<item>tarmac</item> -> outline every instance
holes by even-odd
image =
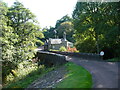
[[[99,61],[95,60],[97,61],[93,60],[85,60],[79,59],[81,58],[67,56],[67,61],[69,61],[81,66],[90,72],[92,76],[93,82],[93,87],[91,88],[120,88],[120,84],[119,86],[120,82],[119,82],[120,80],[120,70],[119,72],[120,66],[120,62],[106,62],[101,60]]]

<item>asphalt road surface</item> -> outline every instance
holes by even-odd
[[[120,76],[120,73],[118,73],[119,69],[118,64],[120,67],[120,62],[107,62],[103,61],[87,60],[82,60],[78,58],[74,57],[67,56],[67,61],[69,61],[74,62],[74,63],[83,67],[89,71],[92,75],[93,83],[93,88],[118,88],[118,87],[120,88],[118,84],[119,84],[118,81],[120,78],[117,76]]]

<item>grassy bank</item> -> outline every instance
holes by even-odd
[[[87,70],[80,66],[76,65],[72,63],[67,63],[66,66],[69,71],[67,75],[66,75],[64,80],[59,83],[58,84],[57,86],[56,84],[56,88],[91,88],[92,86],[92,76],[91,75]]]

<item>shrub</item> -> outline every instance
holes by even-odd
[[[60,51],[62,52],[67,51],[65,47],[63,46],[61,46],[59,50]]]
[[[80,52],[74,47],[72,48],[68,47],[67,50],[69,52]]]

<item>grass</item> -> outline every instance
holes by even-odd
[[[69,63],[66,64],[67,68],[69,71],[67,75],[66,74],[65,79],[58,83],[55,87],[58,88],[92,88],[92,77],[90,73],[85,69],[82,67],[69,62]]]
[[[92,86],[92,77],[90,73],[82,67],[69,62],[70,63],[65,64],[65,67],[66,65],[68,71],[70,71],[65,75],[65,79],[59,83],[58,82],[57,86],[54,87],[59,88],[91,88]],[[22,74],[19,76],[23,75],[25,75],[20,78],[21,77],[15,77],[14,80],[2,88],[24,88],[28,87],[28,84],[29,86],[32,82],[41,77],[50,71],[56,68],[57,67],[47,68],[40,68],[40,67],[38,68],[31,71],[31,72],[27,74],[28,73],[24,72],[24,69],[20,70],[23,74]]]
[[[44,75],[48,72],[52,70],[52,68],[50,68],[46,70],[42,73],[39,72],[39,70],[35,71],[32,72],[25,77],[20,80],[19,80],[15,82],[10,83],[10,84],[3,88],[27,88],[28,86],[29,85],[34,81]]]
[[[26,67],[23,66],[18,68],[18,70],[16,70],[17,76],[18,77],[14,77],[10,74],[9,76],[8,74],[8,83],[4,86],[2,87],[5,88],[24,88],[28,87],[29,83],[30,84],[35,80],[41,77],[47,73],[48,72],[54,69],[54,67],[50,68],[46,68],[42,65],[38,68],[35,64],[31,64],[27,62],[28,63],[25,62],[23,63],[22,64],[22,65],[25,64],[25,66],[28,66]],[[27,65],[28,64],[30,65]]]
[[[120,62],[120,58],[114,58],[110,59],[106,60],[106,61],[113,62]]]

